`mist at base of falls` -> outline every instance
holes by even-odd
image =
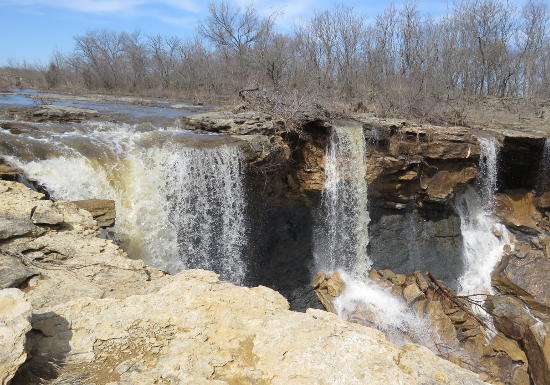
[[[117,217],[114,230],[115,237],[132,257],[142,259],[153,266],[173,272],[188,268],[201,268],[216,271],[222,278],[241,284],[245,284],[246,270],[243,254],[247,239],[246,200],[244,189],[244,175],[241,152],[238,146],[214,140],[213,136],[205,137],[197,148],[193,135],[180,130],[160,130],[136,125],[105,123],[74,124],[67,131],[45,130],[35,136],[25,137],[2,133],[5,145],[9,145],[8,160],[24,170],[27,176],[40,181],[54,199],[75,200],[99,198],[116,200]]]
[[[384,332],[393,343],[400,345],[411,343],[420,344],[434,350],[440,342],[439,336],[431,328],[429,320],[419,315],[401,298],[397,297],[390,292],[388,288],[383,288],[370,279],[360,280],[353,278],[344,272],[340,271],[340,275],[344,281],[346,289],[333,303],[339,317],[343,319],[373,326]]]

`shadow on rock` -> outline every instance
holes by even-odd
[[[33,314],[31,319],[32,329],[27,336],[27,349],[29,357],[12,380],[11,385],[31,385],[54,384],[59,376],[67,355],[71,349],[69,342],[71,340],[72,334],[69,323],[66,319],[53,312],[49,312],[41,314]]]

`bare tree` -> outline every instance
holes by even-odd
[[[206,21],[199,25],[199,33],[218,47],[241,53],[250,48],[271,34],[274,20],[272,16],[265,18],[260,17],[254,7],[249,6],[243,10],[239,8],[231,7],[227,1],[223,0],[219,2],[211,2],[209,5],[209,15]]]

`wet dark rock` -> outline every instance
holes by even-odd
[[[370,212],[371,221],[369,227],[369,255],[375,269],[390,269],[399,273],[410,273],[416,270],[431,271],[438,279],[442,279],[456,289],[457,279],[463,271],[462,244],[462,237],[460,229],[460,218],[451,210],[393,210],[371,207]]]

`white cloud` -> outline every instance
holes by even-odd
[[[255,7],[261,15],[266,16],[275,14],[277,16],[276,21],[279,26],[286,29],[291,27],[296,24],[299,24],[300,21],[310,16],[316,5],[318,6],[321,2],[314,0],[241,0],[233,0],[232,3],[243,8],[251,5]]]
[[[139,6],[146,5],[152,5],[156,4],[191,12],[198,12],[201,8],[192,0],[0,0],[0,5],[10,5],[35,6],[39,5],[58,8],[68,9],[81,12],[94,13],[108,13],[126,11],[135,11]]]

